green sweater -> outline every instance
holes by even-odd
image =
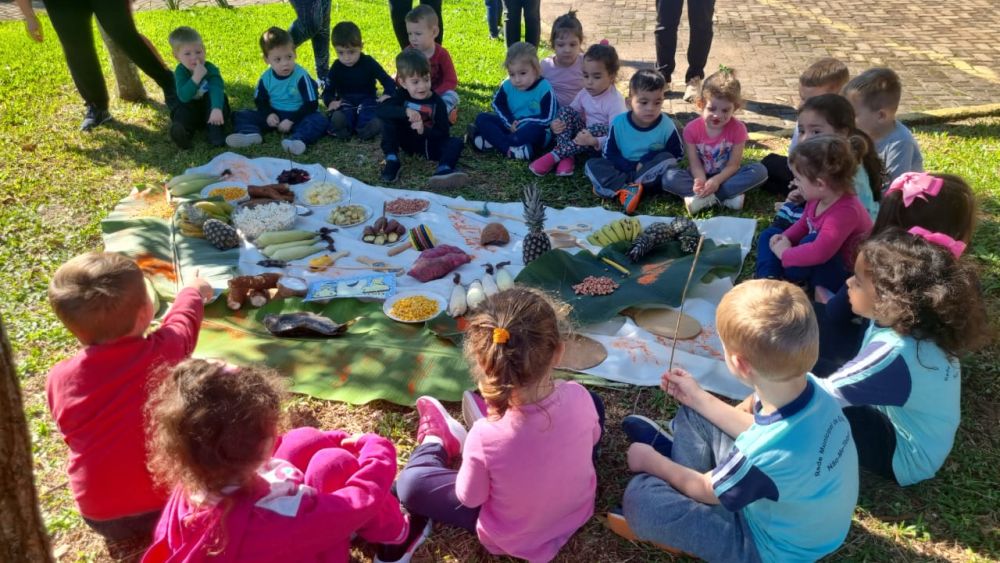
[[[200,98],[207,92],[210,100],[211,109],[224,109],[224,82],[218,68],[213,64],[206,61],[205,65],[208,72],[198,85],[191,80],[192,74],[185,66],[178,64],[174,72],[177,94],[181,102],[187,103]]]

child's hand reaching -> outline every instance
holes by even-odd
[[[277,128],[281,120],[277,114],[272,113],[267,116],[266,120],[266,124],[270,127]]]
[[[579,146],[587,146],[595,148],[599,148],[599,143],[596,137],[594,137],[591,132],[587,130],[583,130],[578,133],[574,139],[574,143]]]
[[[769,245],[771,250],[775,255],[776,257],[780,259],[785,251],[792,247],[791,241],[784,234],[774,235],[770,240]]]
[[[550,128],[553,133],[557,135],[562,133],[566,129],[566,125],[564,121],[560,119],[555,119],[550,123]]]
[[[333,100],[328,104],[327,108],[329,111],[333,111],[338,110],[341,106],[343,102],[340,100]]]
[[[224,122],[224,118],[222,110],[218,108],[213,108],[211,111],[207,122],[211,125],[222,125]]]
[[[278,131],[283,133],[287,133],[291,131],[294,124],[291,120],[283,119],[278,123],[277,127]]]
[[[206,302],[214,296],[214,290],[208,282],[199,276],[200,271],[196,271],[194,278],[189,281],[185,286],[187,288],[193,288],[198,291],[202,298],[203,302]]]
[[[200,83],[202,79],[207,75],[207,69],[205,63],[201,61],[197,61],[194,65],[192,72],[191,80],[196,84]]]
[[[671,371],[663,374],[661,381],[661,388],[681,404],[697,410],[697,405],[707,396],[707,392],[703,390],[695,379],[687,372],[680,368],[675,368]]]

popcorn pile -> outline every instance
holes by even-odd
[[[248,239],[254,239],[262,233],[272,231],[280,231],[289,229],[294,225],[296,218],[296,207],[290,203],[277,201],[258,205],[241,207],[234,212],[232,218],[234,224],[244,237]]]

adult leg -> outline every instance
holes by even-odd
[[[694,78],[705,78],[705,69],[710,51],[713,37],[713,31],[712,20],[714,12],[715,0],[688,0],[687,7],[690,30],[689,46],[687,51],[688,67],[685,77],[685,83]]]
[[[500,29],[500,22],[503,12],[502,0],[485,0],[487,22],[490,35],[494,38],[499,37]]]
[[[507,13],[507,17],[505,27],[505,41],[508,48],[521,40],[521,19],[524,6],[524,0],[504,0]]]
[[[523,0],[525,34],[524,41],[536,46],[540,46],[540,33],[541,29],[540,18],[540,0]]]
[[[721,201],[735,197],[763,184],[767,179],[767,170],[764,165],[758,162],[754,162],[742,166],[735,174],[722,183],[716,195],[719,200]]]
[[[500,117],[493,113],[484,113],[479,114],[476,118],[475,125],[480,136],[502,154],[506,155],[512,143],[512,135],[508,128]]]
[[[71,76],[78,91],[86,104],[98,110],[105,111],[109,108],[108,94],[95,46],[91,23],[93,12],[88,2],[77,0],[45,0],[44,4],[63,50]]]
[[[844,414],[850,424],[858,454],[859,465],[872,471],[879,475],[888,479],[896,480],[892,465],[892,461],[897,444],[897,439],[894,427],[885,414],[870,406],[852,406],[843,409]]]
[[[409,46],[409,41],[405,23],[405,17],[412,8],[412,0],[389,0],[390,10],[390,15],[394,32],[401,50]]]
[[[775,227],[767,227],[761,234],[758,239],[757,248],[757,260],[755,274],[755,278],[769,278],[782,279],[784,276],[784,269],[779,258],[771,250],[769,245],[771,238],[783,232],[783,230]]]
[[[675,55],[677,44],[677,34],[684,0],[657,0],[656,4],[657,20],[657,25],[654,31],[657,70],[663,75],[667,83],[671,82],[672,73],[675,69]]]
[[[163,90],[168,106],[175,105],[176,87],[173,74],[164,64],[160,57],[137,30],[132,14],[129,0],[91,0],[95,15],[98,21],[112,39],[142,71],[155,81]]]
[[[450,460],[442,444],[426,443],[417,447],[412,453],[409,461],[397,478],[396,489],[399,499],[410,513],[428,517],[432,520],[461,528],[475,534],[479,512],[479,508],[470,508],[463,506],[457,498],[455,487],[457,471],[448,468]]]
[[[617,169],[611,161],[603,158],[592,158],[586,162],[584,169],[585,174],[592,184],[593,193],[598,196],[604,198],[613,198],[629,183],[630,179],[629,175]]]
[[[316,78],[320,81],[325,81],[327,75],[329,70],[329,64],[331,39],[330,35],[331,31],[331,0],[320,0],[318,17],[319,19],[319,28],[312,39],[312,44],[317,74]]]
[[[435,39],[436,43],[443,44],[444,24],[442,9],[442,0],[420,0],[420,5],[429,5],[435,12],[438,18],[439,33]]]

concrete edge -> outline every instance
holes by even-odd
[[[1000,115],[1000,103],[989,104],[951,108],[945,108],[900,114],[896,118],[909,126],[942,123],[978,117],[987,117]],[[749,132],[749,140],[757,141],[791,137],[793,130],[789,128],[775,131],[765,132]]]

